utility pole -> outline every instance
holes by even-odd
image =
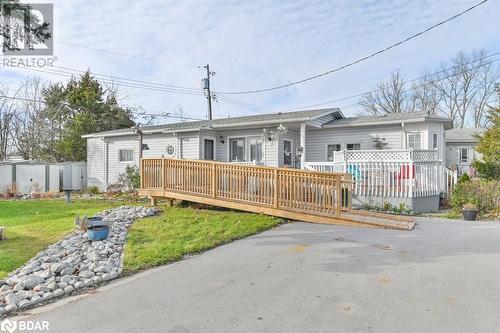
[[[208,120],[212,120],[212,108],[211,99],[212,99],[210,87],[210,77],[215,75],[215,72],[210,72],[209,64],[203,67],[206,69],[206,78],[203,79],[203,88],[206,92],[207,103],[208,107]]]

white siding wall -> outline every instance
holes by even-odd
[[[12,183],[12,165],[0,165],[0,191],[5,191]]]
[[[341,149],[346,149],[347,143],[360,144],[362,150],[369,150],[374,148],[373,138],[377,137],[384,138],[386,143],[385,149],[402,149],[402,135],[401,124],[393,124],[395,125],[377,126],[372,126],[337,128],[326,128],[320,129],[306,128],[306,161],[314,161],[318,162],[327,160],[327,144],[341,144]]]
[[[107,138],[108,144],[108,185],[117,183],[119,175],[124,172],[128,165],[139,165],[139,142],[137,137],[132,138],[128,137],[119,137],[117,138]],[[129,162],[119,162],[119,151],[123,149],[129,149],[133,150],[133,161]]]
[[[462,143],[458,142],[451,143],[446,143],[446,166],[448,167],[459,162],[459,150],[462,148],[468,148],[469,163],[461,163],[467,165],[471,165],[472,160],[477,160],[482,158],[481,154],[475,151],[475,143],[466,142]]]
[[[88,138],[87,141],[87,186],[96,186],[101,189],[105,189],[105,158],[104,154],[105,150],[105,145],[104,141],[99,138]]]
[[[143,138],[143,143],[148,145],[149,150],[143,150],[143,157],[161,157],[166,154],[166,146],[170,144],[176,146],[176,152],[178,152],[178,138],[170,134],[154,134],[152,135],[145,135]]]

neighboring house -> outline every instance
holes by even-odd
[[[352,173],[357,186],[355,193],[362,202],[379,197],[375,202],[388,198],[395,204],[402,202],[413,208],[418,208],[413,197],[431,197],[432,205],[423,204],[422,209],[436,209],[443,180],[436,174],[442,171],[445,149],[445,130],[453,127],[450,119],[432,117],[425,113],[405,113],[380,116],[345,117],[338,108],[256,115],[142,127],[142,139],[143,157],[163,157],[187,159],[202,159],[238,163],[321,170],[330,165],[332,170]],[[131,128],[85,135],[87,142],[88,186],[96,185],[103,189],[108,185],[117,182],[119,174],[125,170],[126,165],[139,165],[140,136]]]
[[[446,131],[446,149],[445,162],[447,167],[457,170],[459,175],[466,173],[474,177],[475,171],[472,165],[473,161],[481,158],[481,154],[474,149],[478,142],[477,135],[483,134],[485,130],[480,128],[464,128],[460,129],[451,129]]]

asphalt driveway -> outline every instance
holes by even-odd
[[[500,223],[437,222],[419,219],[416,229],[411,232],[298,223],[291,223],[261,234],[220,247],[189,259],[119,280],[90,294],[73,297],[36,310],[22,319],[50,321],[50,332],[334,332],[500,332]]]

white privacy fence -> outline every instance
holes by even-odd
[[[64,188],[68,188],[74,190],[81,190],[85,188],[87,180],[86,163],[82,162],[51,163],[42,161],[12,161],[8,162],[0,162],[0,192],[4,192],[9,188],[15,188],[17,193],[26,194],[34,192],[58,192]]]
[[[341,172],[351,174],[353,179],[353,194],[367,196],[402,197],[408,198],[438,195],[442,193],[449,193],[450,188],[456,183],[456,174],[443,167],[442,162],[438,160],[437,152],[433,150],[417,150],[408,149],[404,150],[355,150],[349,151],[345,150],[334,153],[334,162],[305,162],[303,168],[307,170],[313,170],[325,172]]]

